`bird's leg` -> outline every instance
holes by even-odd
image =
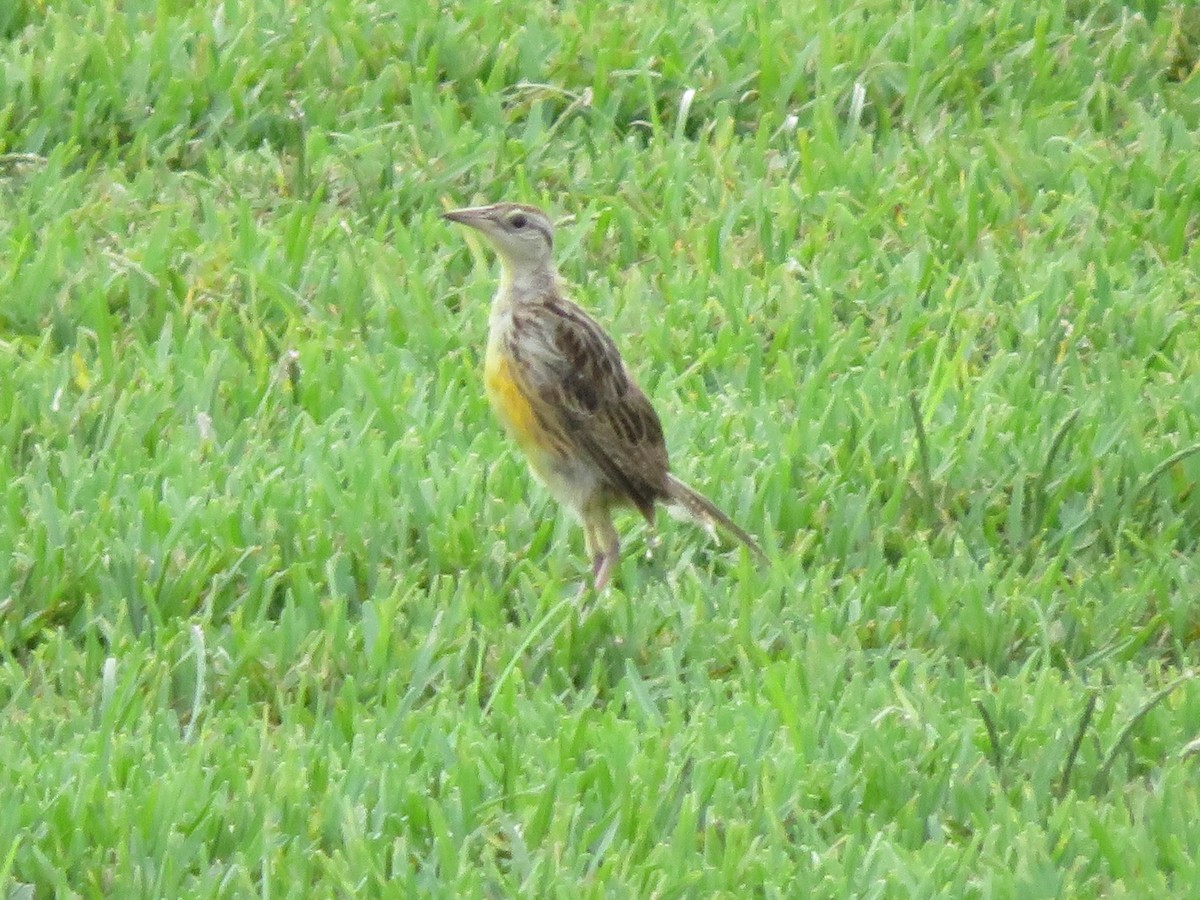
[[[592,562],[593,583],[603,562],[604,553],[597,535],[597,519],[601,514],[595,509],[586,511],[582,518],[585,540],[585,547],[588,559]],[[581,598],[586,594],[589,586],[586,579],[580,584],[579,597]]]
[[[607,508],[593,525],[593,535],[597,546],[593,561],[594,589],[598,592],[603,591],[619,558],[620,544],[618,534],[613,526]]]
[[[595,558],[593,567],[594,575],[594,588],[597,593],[601,592],[606,588],[611,576],[611,572],[619,556],[615,548],[612,552],[599,554]]]
[[[585,544],[585,549],[589,559],[593,561],[593,578],[599,563],[599,552],[596,541],[594,524],[588,515],[581,516],[584,530]],[[581,597],[586,593],[587,587],[586,579],[580,586],[579,595]]]

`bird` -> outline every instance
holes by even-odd
[[[712,531],[718,525],[745,545],[761,562],[767,559],[756,541],[706,497],[671,473],[661,418],[629,372],[611,336],[583,309],[567,297],[554,261],[554,226],[544,211],[527,204],[502,202],[445,211],[442,218],[478,231],[494,249],[500,264],[500,281],[491,305],[483,377],[485,392],[496,417],[524,455],[533,474],[559,503],[571,510],[582,524],[596,593],[606,589],[620,555],[620,538],[611,518],[613,509],[632,506],[653,527],[659,502]]]

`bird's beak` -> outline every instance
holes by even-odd
[[[442,214],[443,219],[470,227],[479,229],[488,218],[486,207],[471,207],[451,210]]]

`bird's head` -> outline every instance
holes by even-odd
[[[492,245],[506,268],[516,273],[524,273],[552,267],[553,225],[545,213],[533,206],[510,203],[497,203],[492,205],[451,210],[443,214],[444,219],[471,227],[482,233]]]

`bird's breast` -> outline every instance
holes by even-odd
[[[508,433],[526,453],[542,449],[547,443],[544,431],[535,412],[530,398],[514,368],[515,364],[508,352],[502,339],[491,339],[489,343],[484,365],[484,383],[486,395],[497,417]]]

